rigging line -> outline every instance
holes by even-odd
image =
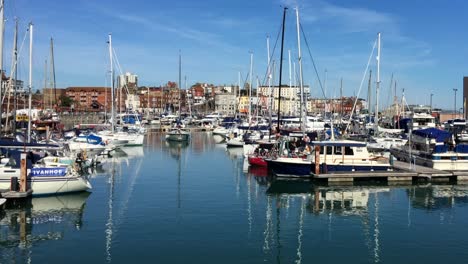
[[[116,52],[114,48],[112,48],[114,58],[115,58],[116,65],[118,70],[121,76],[122,74],[123,76],[123,72],[117,56]],[[129,94],[129,90],[127,86],[127,82],[126,81],[122,88],[127,92],[127,96]]]
[[[263,85],[266,85],[267,80],[269,75],[271,74],[272,70],[272,66],[273,60],[270,60],[269,65],[267,65],[267,69],[263,79],[262,81]],[[272,50],[272,53],[269,55],[271,59],[274,56],[276,49],[280,36],[281,30],[283,25],[281,24],[279,29],[278,32],[276,40]],[[268,72],[268,69],[270,69],[270,72]]]
[[[363,74],[357,96],[352,109],[351,112],[350,117],[350,121],[352,121],[351,120],[357,104],[357,97],[359,97],[359,95],[361,91],[364,80],[367,74],[368,69],[375,50],[377,44],[377,40],[375,40],[372,51],[369,57],[368,62]],[[350,123],[352,122],[349,122],[346,127],[345,131],[348,130]]]
[[[393,76],[394,74],[392,73],[391,81],[390,83],[390,87],[388,91],[387,101],[386,104],[386,108],[387,112],[390,107],[390,100],[392,100],[392,102],[394,98],[392,89],[394,81],[395,82],[397,81],[395,80],[394,80],[394,76]]]
[[[310,46],[309,46],[307,38],[303,29],[302,24],[300,24],[300,27],[308,52],[312,62],[314,70],[318,80],[319,84],[320,87],[325,100],[327,100],[322,83],[320,79],[320,75],[319,74],[314,60],[310,50]]]
[[[26,39],[28,35],[29,29],[29,25],[26,31],[20,47],[19,51],[17,51],[17,57],[16,61],[12,63],[11,68],[10,74],[11,73],[12,73],[17,69],[17,65],[20,58],[21,58],[20,55],[24,45]],[[3,103],[5,98],[7,95],[7,93],[5,93],[1,99],[1,103]],[[10,87],[11,89],[12,82],[10,82]],[[10,80],[12,77],[13,76],[10,76]],[[16,83],[16,80],[15,81]]]
[[[250,75],[250,73],[248,72],[243,82],[243,86],[242,87],[244,91],[246,89],[246,85]],[[242,79],[242,72],[241,74],[241,81]],[[252,86],[251,84],[248,85]]]

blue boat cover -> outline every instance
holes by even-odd
[[[88,143],[92,144],[97,145],[102,143],[102,138],[99,136],[92,134],[85,136]]]
[[[334,133],[334,136],[341,136],[341,135],[340,131],[336,128],[333,129]],[[330,136],[331,136],[331,129],[327,129],[326,132],[327,135]]]
[[[433,153],[444,153],[448,151],[448,146],[446,145],[436,145],[434,148]]]
[[[455,147],[454,151],[458,153],[468,153],[468,144],[459,144]]]
[[[435,128],[425,128],[427,129],[422,129],[413,131],[413,134],[416,135],[426,138],[429,138],[436,139],[436,142],[443,142],[447,139],[451,137],[453,135],[449,132],[444,130],[442,130]]]

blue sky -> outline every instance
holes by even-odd
[[[110,32],[113,37],[113,45],[123,71],[128,71],[139,75],[139,85],[155,85],[178,80],[178,52],[182,51],[182,75],[187,77],[188,83],[205,82],[216,84],[236,84],[239,70],[245,78],[250,66],[250,52],[254,53],[254,75],[263,81],[267,66],[266,36],[270,35],[271,51],[280,29],[283,6],[290,7],[287,14],[283,71],[283,83],[289,83],[287,50],[291,50],[293,60],[297,60],[297,42],[294,7],[299,6],[302,25],[322,81],[327,70],[327,95],[339,95],[339,80],[343,77],[344,95],[356,95],[378,31],[382,33],[381,66],[381,104],[390,103],[390,80],[392,72],[397,83],[397,90],[399,97],[404,87],[408,103],[429,104],[430,93],[434,93],[433,106],[450,109],[454,107],[454,88],[458,88],[457,99],[457,108],[462,107],[462,77],[467,74],[468,36],[466,32],[468,3],[461,0],[446,1],[398,0],[391,1],[375,0],[333,1],[329,0],[249,0],[223,1],[205,0],[155,1],[87,0],[65,1],[60,0],[34,1],[21,0],[13,1],[5,0],[5,15],[7,20],[5,32],[5,69],[10,72],[14,17],[18,17],[20,21],[19,41],[21,46],[29,20],[34,23],[34,62],[33,85],[35,89],[44,87],[44,62],[49,56],[49,39],[53,36],[57,87],[78,86],[100,86],[109,85],[106,75],[109,60],[106,41]],[[312,96],[321,96],[316,75],[313,70],[307,47],[303,40],[304,82],[312,86]],[[28,39],[20,54],[19,77],[27,81],[28,72]],[[367,78],[359,97],[367,98]],[[272,59],[279,62],[279,42]],[[372,59],[371,68],[375,77],[376,60]]]

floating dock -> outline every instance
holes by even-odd
[[[326,180],[330,183],[337,182],[352,182],[357,179],[374,179],[378,178],[392,182],[396,182],[420,180],[439,182],[450,181],[468,181],[468,171],[444,171],[418,165],[399,161],[393,161],[393,171],[381,171],[377,172],[373,171],[365,172],[341,172],[314,174],[310,175],[312,179],[321,180]]]
[[[3,198],[10,199],[18,199],[25,198],[31,196],[32,192],[32,190],[30,189],[28,190],[23,192],[21,191],[9,191],[1,193],[1,195]]]
[[[370,180],[374,179],[397,183],[398,182],[424,181],[431,182],[447,182],[451,181],[462,182],[468,182],[468,171],[444,171],[418,165],[400,161],[393,161],[393,171],[354,171],[322,173],[316,174],[313,173],[308,177],[293,175],[276,174],[277,177],[282,178],[309,179],[321,181],[326,181],[329,183],[351,183],[357,180]]]

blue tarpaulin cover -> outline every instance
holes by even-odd
[[[450,132],[442,130],[435,128],[425,128],[427,129],[422,129],[413,131],[413,135],[417,135],[425,138],[429,138],[436,139],[436,142],[443,142],[447,139],[451,137],[452,135]]]

